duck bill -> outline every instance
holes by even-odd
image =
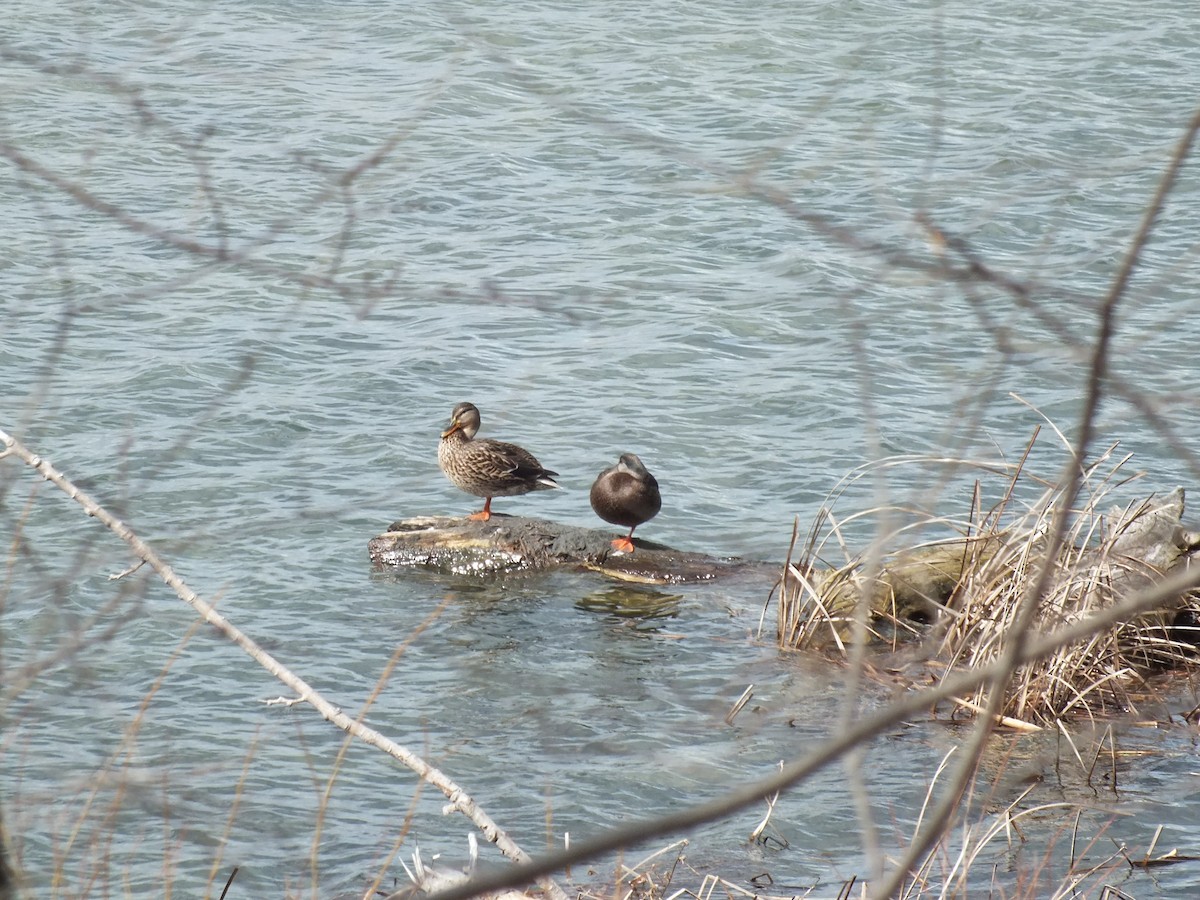
[[[459,421],[453,421],[448,428],[441,433],[441,438],[445,439],[454,433],[462,430],[463,426]]]

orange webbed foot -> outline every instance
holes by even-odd
[[[634,545],[628,537],[621,537],[612,540],[611,544],[614,550],[618,552],[629,553],[633,553],[635,549]]]
[[[490,506],[492,497],[486,497],[484,506],[481,511],[471,514],[466,518],[470,521],[480,521],[487,522],[491,517]]]

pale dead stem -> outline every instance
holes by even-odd
[[[760,840],[768,825],[779,797],[778,792],[769,797],[765,798],[767,810],[763,818],[755,828],[751,832],[749,838],[752,843],[756,843]],[[779,764],[782,769],[783,762]]]
[[[885,707],[860,718],[805,755],[785,764],[780,772],[730,789],[719,798],[655,818],[633,822],[574,843],[570,849],[547,854],[533,861],[476,876],[469,883],[437,893],[432,900],[465,900],[478,894],[527,884],[541,876],[627,846],[685,831],[708,822],[718,820],[800,783],[843,756],[847,751],[953,696],[967,694],[976,687],[1005,673],[1001,660],[975,669],[952,673],[939,683],[897,697]],[[1061,629],[1020,642],[1015,663],[1028,663],[1049,656],[1060,646],[1086,638],[1140,612],[1156,608],[1169,598],[1200,585],[1200,567],[1193,570],[1181,570],[1083,620],[1064,625]]]
[[[363,893],[363,898],[371,898],[377,896],[391,866],[401,850],[405,837],[408,833],[412,821],[416,814],[417,806],[422,795],[423,781],[413,793],[401,824],[388,855],[380,865],[375,878]],[[473,833],[468,833],[468,841],[473,856],[476,852],[477,846]]]
[[[482,831],[485,837],[516,863],[527,863],[530,858],[464,790],[440,771],[406,748],[348,716],[273,657],[194,592],[148,544],[45,460],[36,455],[1,428],[0,440],[5,446],[4,456],[12,453],[57,487],[126,543],[137,557],[144,559],[176,594],[195,609],[206,622],[216,628],[280,681],[296,693],[298,700],[312,706],[327,720],[366,743],[383,751],[441,790],[449,799],[448,808],[462,813]],[[541,885],[554,900],[566,900],[566,894],[552,881],[544,880]]]
[[[1021,652],[1040,605],[1051,585],[1060,550],[1066,543],[1074,505],[1082,483],[1096,425],[1095,419],[1109,371],[1109,351],[1116,329],[1116,310],[1145,247],[1200,128],[1200,112],[1196,112],[1180,140],[1100,308],[1100,322],[1091,359],[1077,435],[1071,457],[1058,482],[1064,488],[1047,540],[1047,547],[1030,585],[1017,610],[1011,636],[1001,651],[994,674],[980,685],[987,690],[985,714],[978,717],[961,759],[925,828],[915,836],[907,852],[897,861],[889,875],[872,885],[872,897],[885,898],[893,895],[908,873],[943,835],[975,771],[980,756],[1004,702],[1010,680],[1020,664]]]
[[[1120,851],[1114,852],[1097,862],[1085,865],[1083,856],[1098,843],[1107,826],[1096,832],[1082,849],[1077,844],[1079,820],[1084,811],[1075,803],[1055,802],[1024,808],[1020,806],[1034,788],[1030,787],[997,811],[983,814],[942,837],[935,848],[912,869],[897,890],[896,900],[944,900],[972,895],[971,890],[979,881],[971,876],[985,852],[1000,841],[1007,848],[1026,842],[1020,823],[1027,818],[1041,818],[1050,812],[1075,813],[1069,854],[1065,871],[1056,878],[1056,886],[1038,884],[1043,870],[1052,857],[1058,837],[1043,852],[1043,859],[1028,871],[1022,866],[1019,883],[1012,889],[1000,892],[1003,896],[1049,898],[1075,897],[1086,882],[1111,878],[1115,870],[1126,870]],[[949,769],[949,759],[960,750],[952,747],[943,757],[927,789],[917,824],[918,829],[932,804],[938,782]],[[991,807],[994,798],[988,796],[982,805],[984,809]],[[965,801],[970,804],[978,803],[972,792]]]
[[[450,603],[450,597],[445,597],[396,648],[381,672],[371,693],[363,705],[356,719],[356,724],[360,726],[389,680],[395,667],[404,654],[424,631],[444,613]],[[335,784],[345,758],[353,742],[353,735],[348,734],[335,757],[318,809],[310,853],[310,861],[312,876],[312,892],[314,897],[319,896],[319,882],[318,857],[322,830],[328,805],[332,797]],[[397,851],[411,823],[411,815],[406,817],[396,839],[395,844]],[[381,870],[377,882],[385,876]],[[421,784],[416,790],[419,797]]]
[[[1006,695],[1005,688],[1020,665],[1048,656],[1069,642],[1080,640],[1200,583],[1200,572],[1184,572],[1040,639],[1030,635],[1030,627],[1055,572],[1059,548],[1064,545],[1093,436],[1095,415],[1106,383],[1167,434],[1166,424],[1107,367],[1117,305],[1200,126],[1200,112],[1195,113],[1100,309],[1100,325],[1092,353],[1082,415],[1070,459],[1059,480],[1062,496],[1046,535],[1045,548],[1015,615],[1013,634],[994,663],[947,677],[937,686],[896,701],[875,715],[844,725],[837,736],[811,754],[784,767],[782,772],[680,813],[619,828],[515,870],[474,879],[470,884],[439,893],[436,900],[462,900],[483,891],[515,886],[568,864],[644,840],[717,819],[797,782],[918,709],[977,688],[986,696],[986,703],[940,798],[934,805],[922,828],[886,876],[871,885],[871,897],[891,897],[907,876],[943,834],[969,783]],[[1030,285],[1003,278],[981,264],[961,242],[953,248],[968,262],[963,269],[929,266],[943,277],[962,282],[988,282],[1003,287],[1023,302],[1033,302]],[[859,239],[821,217],[806,213],[789,198],[745,181],[745,189],[847,245],[857,245]],[[882,248],[871,247],[872,254],[888,259]]]
[[[741,885],[711,873],[701,873],[688,864],[685,853],[689,842],[684,838],[652,853],[633,865],[618,862],[612,892],[582,891],[579,900],[799,900],[810,895],[814,889],[810,888],[802,893],[770,894],[761,889],[771,885],[769,877],[751,880],[756,890],[749,890]],[[663,862],[666,871],[659,868],[655,861],[672,853],[674,857]],[[671,888],[679,882],[689,883],[693,886]],[[698,884],[693,881],[684,882],[688,875],[698,880]]]
[[[949,624],[940,638],[948,670],[969,669],[1000,661],[1006,640],[1013,639],[1015,611],[1038,563],[1045,558],[1046,542],[1059,501],[1059,491],[1046,489],[1018,524],[1007,526],[1004,549],[982,564],[964,566],[959,596],[962,606],[945,612]],[[1194,661],[1180,654],[1181,644],[1158,638],[1135,622],[1117,621],[1115,628],[1097,631],[1080,643],[1065,640],[1041,662],[1021,662],[1013,671],[1017,678],[1008,694],[1015,714],[1026,715],[1032,708],[1039,718],[1052,720],[1077,708],[1087,710],[1126,699],[1125,680],[1132,671],[1128,666],[1112,667],[1110,661],[1129,657],[1129,648],[1117,645],[1128,641],[1142,653],[1157,652],[1156,659],[1166,659],[1173,649],[1177,665]],[[1140,516],[1155,511],[1151,500],[1135,504],[1104,518],[1096,508],[1109,491],[1128,482],[1119,475],[1129,457],[1117,457],[1110,446],[1083,474],[1089,493],[1084,508],[1078,511],[1055,563],[1055,586],[1040,606],[1039,627],[1055,628],[1079,622],[1113,599],[1114,589],[1096,573],[1104,564],[1119,570],[1121,554],[1112,544]],[[936,845],[916,863],[905,897],[938,896],[938,887],[921,873],[929,872],[936,853],[944,858],[955,838],[948,827],[938,835]],[[807,591],[808,616],[781,614],[780,635],[793,635],[828,618],[819,603],[819,590],[797,578],[792,595]],[[988,715],[987,700],[990,680],[976,684],[970,700],[956,694],[950,699],[982,716]],[[947,869],[960,880],[994,835],[985,834],[981,843]],[[981,522],[977,534],[1000,528],[998,516],[980,516],[977,501],[971,519]],[[1027,730],[1038,728],[1023,721],[999,716],[996,723]],[[1095,873],[1076,870],[1073,857],[1071,890]],[[879,845],[864,828],[863,844],[869,860]],[[963,839],[976,840],[982,825],[963,824]],[[931,794],[941,775],[933,782],[923,816],[937,812]],[[1100,542],[1101,549],[1086,552],[1100,562],[1090,565],[1083,550]],[[828,508],[821,510],[820,523],[831,519]],[[809,539],[809,559],[817,541]],[[1076,752],[1081,769],[1091,771]],[[808,564],[803,562],[792,571],[800,573]],[[837,523],[828,525],[831,535],[837,531]],[[1103,521],[1108,534],[1097,534]],[[1017,893],[1021,896],[1043,896],[1039,893]],[[1111,857],[1098,867],[1110,867]],[[1157,576],[1147,569],[1146,580]]]
[[[1006,641],[1017,635],[1016,618],[1025,589],[1047,549],[1045,538],[1060,500],[1053,491],[1045,493],[1022,519],[1005,528],[1006,540],[996,543],[997,552],[977,566],[965,566],[958,593],[959,603],[940,638],[938,655],[951,666],[970,666],[1001,655]],[[1005,696],[1003,715],[1020,719],[1052,720],[1078,707],[1089,712],[1127,700],[1123,686],[1133,669],[1116,663],[1146,655],[1143,643],[1153,643],[1153,633],[1145,641],[1135,640],[1142,630],[1138,624],[1122,625],[1112,631],[1095,636],[1086,644],[1062,648],[1046,663],[1018,668]],[[1055,561],[1053,586],[1039,602],[1038,627],[1052,626],[1083,617],[1095,606],[1105,604],[1114,593],[1112,578],[1124,570],[1110,555],[1111,544],[1130,519],[1104,517],[1097,510],[1127,459],[1120,459],[1099,484],[1091,488],[1084,508],[1075,511],[1076,520]],[[985,691],[982,687],[971,699],[955,698],[964,706],[984,714]],[[1088,469],[1089,478],[1111,454],[1111,449]],[[1107,521],[1111,532],[1106,538],[1095,533]]]
[[[120,759],[125,758],[124,768],[127,775],[135,760],[134,747],[150,703],[164,682],[168,673],[198,629],[200,622],[195,622],[187,631],[170,657],[160,670],[149,691],[143,696],[136,713],[125,731],[117,748],[104,763],[100,770],[89,778],[91,788],[64,843],[55,847],[55,865],[50,886],[59,891],[64,887],[64,866],[76,841],[79,837],[102,791],[114,784],[111,774],[120,764]],[[125,777],[115,780],[115,790],[104,815],[98,839],[88,842],[102,858],[90,875],[94,881],[108,865],[107,855],[112,842],[118,833],[114,823],[124,804],[124,799],[130,785],[130,779]],[[6,436],[0,430],[0,440]]]
[[[209,897],[221,867],[225,851],[234,827],[238,810],[244,795],[246,781],[249,775],[253,759],[257,751],[259,738],[257,730],[244,757],[243,767],[234,794],[234,798],[226,818],[226,825],[217,842],[216,849],[205,888],[205,898]],[[224,886],[227,890],[239,867],[234,866]]]

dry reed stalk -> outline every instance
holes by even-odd
[[[979,668],[1000,659],[1007,644],[1028,639],[1017,631],[1016,617],[1046,554],[1046,538],[1066,496],[1061,489],[1045,486],[1024,510],[1013,514],[1019,485],[1046,485],[1027,468],[1037,431],[1016,465],[970,464],[1003,478],[997,502],[985,510],[977,481],[966,521],[907,513],[913,520],[887,535],[890,541],[917,529],[950,531],[955,537],[925,542],[886,561],[876,577],[866,576],[864,557],[846,554],[843,530],[855,517],[839,522],[828,503],[810,530],[803,557],[787,566],[781,588],[776,632],[782,647],[847,653],[856,610],[865,602],[871,609],[870,639],[877,643],[913,635],[927,622],[930,654],[949,674],[960,667]],[[1130,456],[1118,456],[1113,444],[1086,468],[1064,543],[1051,564],[1052,574],[1032,622],[1040,635],[1080,622],[1136,589],[1153,583],[1184,561],[1200,540],[1180,530],[1182,492],[1102,512],[1116,491],[1137,477],[1123,473]],[[1195,666],[1200,633],[1200,600],[1187,594],[1159,609],[1138,615],[1016,670],[998,714],[1031,727],[1068,715],[1087,715],[1135,707],[1152,672]],[[987,687],[981,686],[969,697],[955,698],[963,707],[977,711],[987,706]],[[823,568],[821,556],[833,543],[845,556],[842,564]],[[868,468],[849,475],[830,496],[835,501]]]
[[[688,864],[684,851],[688,845],[688,840],[680,840],[656,851],[632,866],[618,864],[614,885],[600,885],[593,889],[581,889],[580,900],[800,900],[813,894],[815,887],[799,893],[790,890],[786,893],[773,894],[764,891],[756,883],[753,891],[734,881],[711,873],[701,873]],[[680,887],[668,893],[674,884],[685,879],[680,877],[684,872],[687,876],[688,887]],[[651,865],[656,860],[674,852],[674,856],[659,866]]]
[[[1086,858],[1104,836],[1109,823],[1105,822],[1080,846],[1080,822],[1086,808],[1067,802],[1044,803],[1031,806],[1022,805],[1033,791],[1032,785],[996,810],[994,793],[1001,778],[999,772],[992,777],[993,793],[980,797],[970,790],[958,815],[958,826],[945,828],[935,842],[901,882],[894,895],[901,900],[944,900],[981,894],[1033,900],[1094,897],[1116,878],[1128,875],[1129,867],[1120,848],[1093,862]],[[1075,813],[1064,820],[1071,823],[1060,828],[1035,859],[1012,870],[1014,854],[1028,846],[1022,823],[1026,820],[1062,819],[1062,811]],[[950,758],[959,751],[956,747],[945,755],[930,782],[914,832],[919,830],[923,818],[932,805],[938,783],[950,768]],[[997,883],[995,863],[1002,858],[1013,873],[1010,882]],[[1065,855],[1060,847],[1063,837],[1069,837],[1069,850]],[[1048,871],[1056,863],[1063,867],[1059,874]],[[1082,772],[1086,769],[1076,753]]]
[[[530,864],[532,859],[462,788],[422,758],[379,732],[351,718],[265,650],[190,588],[154,549],[107,509],[92,498],[46,460],[34,453],[6,431],[0,428],[0,458],[15,456],[58,488],[127,544],[134,555],[148,563],[177,596],[196,610],[204,621],[213,626],[297,695],[286,704],[305,703],[313,707],[325,719],[360,740],[383,751],[416,773],[422,780],[438,787],[449,798],[443,812],[457,811],[465,816],[482,831],[486,838],[514,862]],[[566,894],[553,880],[543,876],[538,882],[551,900],[566,900]]]
[[[1046,722],[1068,715],[1087,715],[1136,708],[1136,695],[1145,688],[1145,678],[1155,670],[1194,666],[1196,659],[1193,645],[1172,629],[1176,616],[1189,601],[1185,597],[1151,613],[1138,616],[1079,642],[1062,646],[1048,658],[1017,668],[1001,708],[1003,716]],[[1054,574],[1033,623],[1040,634],[1080,621],[1113,604],[1122,594],[1162,577],[1171,561],[1163,561],[1164,569],[1126,554],[1121,542],[1136,524],[1144,523],[1172,506],[1173,496],[1104,514],[1100,509],[1108,500],[1128,457],[1119,459],[1103,477],[1088,480],[1066,542],[1054,562]],[[1003,551],[969,574],[963,592],[963,614],[950,623],[941,641],[942,655],[957,664],[976,667],[998,659],[1006,642],[1026,638],[1014,631],[1013,615],[1029,583],[1029,574],[1045,554],[1041,539],[1047,523],[1058,513],[1059,493],[1050,490],[1011,530]],[[987,699],[982,688],[970,699],[982,707]],[[1096,476],[1099,463],[1111,459],[1111,450],[1089,472]],[[1167,521],[1179,521],[1172,510]]]

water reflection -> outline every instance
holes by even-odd
[[[640,629],[652,631],[658,620],[678,617],[683,595],[667,593],[652,587],[622,584],[595,591],[580,598],[576,603],[576,608],[591,612],[605,613],[618,618],[636,620]]]

